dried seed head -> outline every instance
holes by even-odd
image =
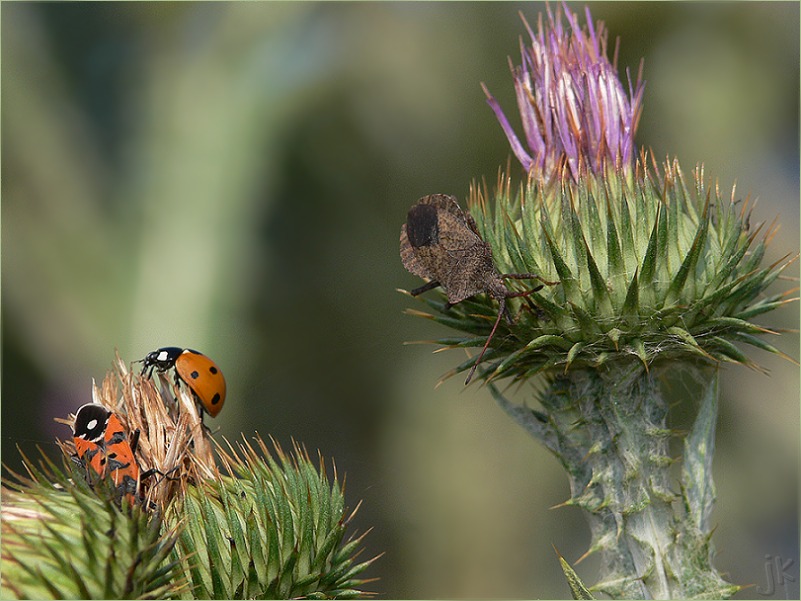
[[[93,402],[103,406],[117,416],[130,440],[139,432],[134,455],[141,473],[153,472],[153,477],[141,479],[139,493],[146,504],[153,503],[163,509],[180,488],[217,474],[209,433],[203,426],[196,404],[190,393],[167,379],[163,379],[161,390],[157,390],[152,381],[130,370],[117,354],[113,364],[100,386],[93,386]],[[69,455],[75,455],[74,442],[61,442],[62,449]],[[67,420],[56,420],[73,428],[74,416]]]

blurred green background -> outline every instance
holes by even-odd
[[[2,8],[2,455],[5,464],[19,466],[18,446],[30,454],[37,444],[55,453],[54,440],[69,431],[52,421],[89,401],[92,379],[102,380],[116,349],[130,362],[165,344],[198,348],[215,359],[227,375],[229,394],[224,412],[209,424],[231,439],[258,431],[288,445],[292,437],[336,460],[351,507],[364,500],[354,527],[373,530],[366,539],[367,555],[387,552],[370,570],[374,590],[387,597],[567,597],[552,544],[574,562],[589,544],[589,530],[577,509],[550,509],[570,494],[559,464],[496,408],[487,391],[454,378],[435,390],[436,378],[463,358],[455,351],[431,355],[433,347],[402,344],[443,334],[437,325],[401,314],[413,302],[394,291],[421,283],[402,268],[398,254],[399,229],[411,204],[424,194],[444,191],[464,199],[472,178],[494,178],[511,153],[478,84],[483,80],[510,115],[516,113],[507,56],[519,61],[520,9],[533,24],[544,4],[333,3],[3,3]],[[592,13],[621,38],[619,66],[635,69],[645,56],[646,95],[638,141],[661,157],[678,155],[687,173],[700,160],[724,188],[760,197],[753,219],[781,222],[768,262],[799,248],[799,4],[795,3],[624,3],[592,3]],[[749,349],[771,376],[736,367],[724,370],[716,465],[718,567],[737,583],[757,585],[741,596],[766,591],[765,556],[793,560],[789,597],[798,597],[799,376],[793,364]],[[775,327],[798,328],[798,307],[792,306],[762,320]],[[770,341],[798,358],[797,332]],[[592,582],[595,565],[591,557],[577,571]]]

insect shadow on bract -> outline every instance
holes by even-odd
[[[491,331],[476,361],[467,376],[465,384],[470,382],[489,345],[506,310],[506,299],[527,296],[539,290],[545,285],[554,285],[559,282],[550,282],[533,273],[500,274],[494,262],[490,246],[480,235],[473,217],[461,209],[455,197],[442,194],[434,194],[423,197],[409,210],[406,223],[401,227],[400,242],[400,255],[404,267],[413,274],[430,280],[425,284],[411,291],[413,297],[439,286],[445,291],[448,301],[446,309],[481,292],[485,292],[499,302],[499,311]],[[523,292],[510,292],[503,279],[537,279],[543,284]]]

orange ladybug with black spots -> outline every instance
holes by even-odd
[[[150,377],[154,369],[162,373],[174,368],[176,375],[176,381],[181,380],[189,387],[200,403],[201,409],[201,417],[204,409],[211,417],[216,417],[223,407],[226,396],[226,381],[221,371],[215,362],[205,355],[193,349],[177,347],[163,347],[147,354],[142,361],[144,365],[141,373]]]

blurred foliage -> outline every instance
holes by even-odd
[[[559,597],[568,594],[550,543],[555,543],[572,564],[590,536],[577,511],[548,509],[570,495],[558,465],[494,406],[487,391],[453,382],[431,389],[454,360],[402,341],[436,337],[429,323],[401,316],[407,300],[393,289],[417,285],[398,260],[398,230],[411,203],[424,194],[443,191],[464,199],[472,178],[493,180],[510,153],[478,84],[484,80],[505,108],[515,103],[506,58],[518,55],[519,9],[534,23],[542,4],[465,4],[168,3],[10,3],[2,8],[3,460],[18,466],[15,444],[28,448],[68,433],[51,421],[88,401],[91,379],[105,372],[117,346],[123,356],[140,357],[162,345],[198,347],[221,364],[230,386],[225,411],[210,424],[231,438],[257,430],[286,444],[292,437],[336,460],[353,498],[365,501],[354,528],[376,527],[365,543],[367,556],[388,552],[365,576],[382,578],[373,589],[390,597]],[[757,194],[756,220],[781,219],[772,260],[798,247],[799,5],[791,3],[592,3],[592,14],[621,39],[619,66],[635,69],[645,56],[645,107],[638,140],[661,156],[677,154],[686,170],[701,160],[725,190],[736,180],[739,195]],[[716,476],[721,501],[716,514],[719,565],[743,582],[763,582],[765,554],[798,559],[798,370],[772,356],[755,357],[772,370],[771,380],[740,368],[724,372]],[[797,329],[797,311],[787,310],[771,324]],[[798,357],[798,337],[788,334],[774,343]],[[580,577],[594,569],[590,560],[576,567]]]

